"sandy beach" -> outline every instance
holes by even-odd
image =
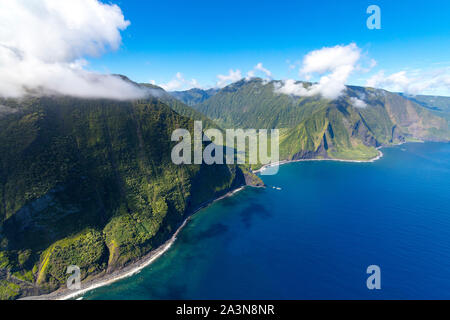
[[[231,196],[245,188],[245,186],[242,186],[219,197],[203,204],[184,220],[180,226],[172,236],[172,237],[159,247],[153,250],[139,260],[119,270],[109,274],[101,275],[91,280],[82,283],[82,288],[78,290],[58,289],[60,290],[48,294],[37,296],[33,296],[22,298],[24,300],[65,300],[72,299],[79,297],[88,292],[97,288],[109,285],[120,280],[134,275],[138,273],[144,268],[148,266],[170,249],[173,244],[176,240],[179,233],[184,227],[195,213],[207,207],[213,203],[220,200]],[[377,157],[369,160],[356,160],[334,159],[312,159],[284,160],[264,166],[260,169],[253,171],[253,173],[259,173],[263,171],[268,167],[281,165],[289,163],[308,161],[334,161],[360,163],[369,162],[373,162],[383,157],[383,154],[380,147],[377,149],[379,153]]]
[[[97,288],[109,285],[120,280],[134,275],[140,272],[144,268],[148,266],[170,249],[173,244],[176,240],[179,233],[185,226],[194,214],[215,202],[231,196],[245,188],[245,186],[242,186],[219,197],[203,204],[190,215],[186,218],[169,240],[143,257],[137,261],[121,269],[109,274],[101,275],[91,280],[81,283],[81,289],[77,290],[60,289],[51,293],[43,295],[25,297],[20,300],[65,300],[72,299],[79,297],[88,292]]]
[[[120,280],[134,275],[138,273],[144,268],[148,266],[170,249],[173,244],[176,240],[179,233],[184,227],[195,213],[217,201],[229,197],[245,188],[245,185],[235,190],[229,192],[224,195],[202,205],[188,217],[184,221],[169,240],[168,240],[162,245],[149,253],[138,261],[129,265],[122,269],[109,274],[104,275],[89,281],[82,283],[82,288],[79,290],[75,290],[62,289],[45,295],[26,297],[22,299],[26,300],[65,300],[72,299],[79,297],[88,292],[97,288],[109,285]],[[263,166],[263,167],[257,170],[253,171],[253,173],[259,173],[263,171],[268,167],[281,165],[289,163],[308,161],[334,161],[360,163],[368,162],[368,163],[376,161],[383,157],[383,154],[380,147],[378,149],[379,155],[369,160],[356,160],[334,159],[311,159],[285,160]]]
[[[299,162],[314,161],[336,161],[341,162],[362,163],[369,163],[374,162],[382,158],[383,154],[381,150],[380,151],[381,147],[377,148],[377,149],[379,153],[377,156],[371,159],[367,160],[357,160],[335,159],[308,159],[288,160],[284,160],[266,165],[257,170],[251,171],[254,173],[259,173],[265,170],[270,167],[276,166],[280,166],[284,164]]]

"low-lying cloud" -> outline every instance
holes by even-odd
[[[360,99],[355,97],[351,97],[350,100],[351,103],[354,107],[359,108],[365,108],[367,107],[367,103]]]
[[[160,84],[160,87],[167,91],[184,90],[188,90],[194,88],[200,88],[200,85],[196,79],[186,80],[181,72],[177,72],[174,78],[168,82],[166,83]],[[155,84],[155,81],[152,81],[153,84]]]
[[[280,93],[298,96],[308,96],[321,95],[325,98],[330,99],[335,99],[342,95],[346,88],[346,83],[349,77],[358,67],[358,62],[361,57],[361,49],[354,43],[344,46],[325,47],[319,50],[312,51],[305,56],[303,60],[302,65],[299,71],[299,75],[309,81],[315,75],[321,76],[318,82],[306,87],[303,84],[292,79],[288,79],[276,87],[276,91]]]
[[[259,74],[262,74],[263,76],[266,80],[270,80],[272,77],[272,72],[266,68],[265,68],[261,62],[259,62],[252,70],[248,71],[246,79],[248,80],[249,79],[253,78]]]
[[[116,5],[103,3],[97,0],[62,1],[58,0],[19,0],[15,1],[0,1],[0,97],[20,97],[27,94],[59,94],[92,98],[132,99],[145,95],[144,91],[118,77],[87,71],[85,58],[99,56],[110,50],[116,50],[121,44],[121,31],[127,28],[130,22],[125,19],[120,8]]]
[[[230,69],[228,75],[223,75],[221,74],[217,75],[218,80],[215,87],[222,88],[230,84],[240,80],[244,78],[240,69],[235,69],[237,70]],[[263,63],[259,62],[252,69],[247,72],[245,79],[249,80],[258,76],[262,76],[260,77],[267,81],[272,80],[272,72],[263,66]]]
[[[407,94],[415,95],[420,94],[443,95],[450,95],[450,68],[442,68],[424,71],[423,70],[407,71],[402,71],[387,75],[382,71],[379,72],[366,81],[366,86],[371,87],[379,87],[387,90],[406,93]]]
[[[230,69],[228,75],[220,75],[222,74],[217,75],[218,80],[216,85],[220,88],[224,87],[229,84],[240,80],[243,78],[242,75],[241,71],[238,69],[235,70],[235,71],[232,69]]]

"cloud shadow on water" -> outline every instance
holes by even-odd
[[[272,213],[264,206],[258,203],[252,203],[249,205],[240,212],[241,219],[244,224],[246,228],[250,228],[255,220],[255,219],[260,218],[268,219],[268,218],[272,217]]]

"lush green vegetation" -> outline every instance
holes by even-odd
[[[334,101],[313,97],[295,97],[277,93],[276,87],[280,85],[279,81],[266,82],[260,79],[253,79],[249,81],[242,80],[226,87],[193,108],[201,112],[226,128],[257,128],[261,129],[278,128],[283,130],[280,139],[280,159],[319,158],[334,158],[354,160],[368,160],[378,155],[376,147],[415,139],[448,141],[450,137],[448,121],[420,105],[397,94],[377,89],[349,86],[345,95]],[[367,106],[363,108],[353,106],[352,100],[356,98],[364,101]]]
[[[67,277],[66,270],[69,265],[79,265],[84,279],[119,268],[138,259],[167,240],[188,214],[205,202],[245,183],[244,170],[232,165],[174,165],[169,154],[176,143],[171,141],[171,133],[177,128],[193,129],[193,120],[180,115],[159,99],[126,102],[78,99],[66,97],[42,97],[15,101],[4,100],[0,102],[15,111],[0,115],[0,231],[0,279],[5,279],[1,286],[2,297],[16,297],[17,285],[21,295],[29,285],[35,285],[42,292],[48,292],[64,284]]]
[[[150,90],[150,94],[156,97],[163,102],[169,106],[180,115],[187,117],[193,120],[202,121],[204,128],[218,128],[218,125],[212,121],[202,113],[192,108],[187,105],[191,100],[186,98],[182,99],[178,99],[181,95],[185,96],[188,95],[191,90],[184,92],[172,93],[173,95],[169,94],[160,87],[150,84],[142,84],[135,84]],[[198,89],[191,89],[195,91],[196,90],[201,91],[206,96],[212,95],[214,91],[213,89],[205,91]]]
[[[175,98],[189,106],[192,106],[201,103],[214,95],[218,92],[218,89],[214,88],[208,89],[209,90],[204,90],[196,88],[195,88],[185,91],[178,91],[170,92],[171,95]]]
[[[266,83],[259,79],[254,79],[250,81],[242,80],[225,87],[216,94],[202,103],[193,107],[218,123],[225,128],[283,128],[292,127],[298,124],[306,117],[314,112],[318,107],[325,106],[327,102],[314,97],[306,98],[294,98],[288,95],[278,94],[274,93],[274,86],[277,82]]]
[[[376,149],[368,147],[362,144],[360,144],[348,149],[341,149],[341,150],[337,152],[333,151],[329,152],[329,154],[332,158],[336,159],[349,160],[356,160],[354,159],[366,161],[373,159],[379,155],[379,153]]]
[[[417,96],[403,95],[408,99],[417,103],[424,107],[429,109],[435,114],[439,116],[444,117],[448,120],[450,120],[450,97],[441,96],[437,96],[415,95]]]
[[[11,300],[16,298],[20,295],[21,287],[18,285],[4,280],[0,280],[0,300]]]
[[[0,99],[0,221],[0,299],[12,299],[25,295],[47,292],[56,289],[65,283],[67,266],[79,265],[84,279],[115,270],[138,259],[167,240],[187,215],[215,198],[243,184],[262,185],[262,181],[250,172],[262,165],[174,165],[171,160],[171,149],[177,143],[170,140],[174,129],[183,127],[193,132],[193,120],[202,120],[204,128],[216,128],[215,120],[224,128],[280,129],[280,159],[324,158],[367,160],[377,156],[377,146],[416,140],[450,140],[448,121],[432,110],[400,95],[370,88],[348,87],[346,95],[334,101],[313,97],[298,98],[276,93],[274,89],[280,82],[254,79],[235,83],[217,92],[196,90],[179,94],[187,102],[201,101],[194,110],[156,86],[144,85],[155,98],[136,101],[89,100],[66,97],[38,97],[19,100]],[[359,109],[352,105],[352,98],[362,99],[368,106]]]

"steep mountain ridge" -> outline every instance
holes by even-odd
[[[67,266],[79,265],[83,281],[113,271],[135,261],[164,242],[191,212],[208,201],[240,186],[248,181],[261,182],[236,165],[174,165],[171,160],[171,150],[176,143],[171,141],[171,133],[177,128],[193,129],[193,120],[180,115],[160,99],[152,98],[136,101],[91,100],[65,97],[42,97],[19,100],[2,100],[0,104],[15,111],[0,115],[0,231],[0,299],[6,299],[49,292],[65,285]]]
[[[404,97],[430,110],[435,114],[439,116],[444,117],[450,120],[450,97],[440,96],[414,95],[416,96],[401,94]]]
[[[255,78],[250,80],[241,80],[224,88],[208,99],[193,107],[226,128],[255,128],[262,129],[277,128],[282,129],[280,153],[283,160],[297,158],[328,158],[358,160],[367,160],[374,157],[379,153],[374,149],[379,146],[417,140],[448,141],[450,137],[448,121],[420,105],[398,94],[379,89],[349,86],[344,95],[335,100],[324,99],[319,96],[305,97],[296,97],[276,92],[281,85],[282,81],[269,81]],[[298,82],[307,87],[312,83]],[[359,105],[355,107],[355,101],[359,101]]]
[[[216,94],[219,90],[218,88],[214,88],[203,90],[204,89],[194,88],[189,90],[183,91],[175,91],[169,92],[170,95],[186,104],[186,105],[191,106],[198,104],[208,99]]]
[[[317,97],[298,97],[277,93],[281,81],[241,80],[220,90],[205,93],[195,89],[183,97],[185,102],[202,101],[191,108],[156,85],[137,84],[122,75],[121,78],[149,91],[150,98],[133,101],[117,101],[101,99],[81,99],[58,96],[0,100],[0,234],[0,300],[49,292],[65,285],[67,265],[79,265],[84,280],[95,278],[134,262],[165,241],[193,210],[214,198],[245,184],[263,184],[242,165],[174,165],[169,158],[174,143],[170,140],[172,131],[177,128],[187,128],[193,132],[193,120],[201,120],[205,128],[231,128],[280,128],[280,160],[330,158],[334,159],[367,160],[377,156],[379,146],[419,140],[446,141],[450,139],[448,120],[437,111],[423,104],[429,99],[421,97],[421,104],[408,97],[378,89],[348,86],[345,95],[333,101]],[[355,98],[361,103],[355,107]]]
[[[172,109],[179,114],[194,120],[203,121],[205,128],[213,128],[218,126],[203,114],[187,105],[181,100],[173,97],[172,95],[159,86],[147,83],[138,83],[131,80],[127,77],[123,75],[115,75],[128,82],[148,92],[148,96],[153,97],[166,104]]]

